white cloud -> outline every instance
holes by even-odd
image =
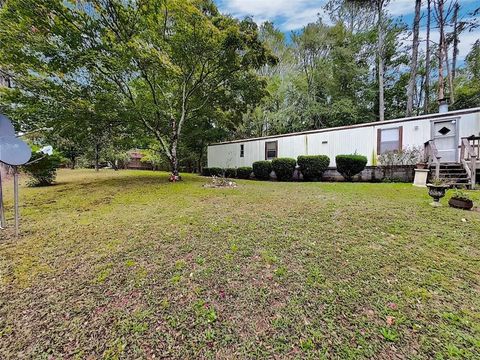
[[[387,7],[389,14],[395,17],[398,16],[414,14],[415,8],[415,0],[391,0]],[[479,0],[462,0],[459,2],[462,7],[470,3],[478,1]],[[422,2],[422,9],[426,9],[426,4]],[[433,1],[432,3],[432,9],[433,7]]]
[[[237,17],[252,16],[256,22],[260,23],[266,20],[276,20],[278,26],[283,30],[294,30],[299,29],[307,24],[316,20],[319,13],[326,22],[328,20],[323,7],[327,0],[222,0],[220,3],[221,10]],[[414,12],[415,4],[415,0],[391,0],[388,6],[389,13],[393,16],[398,16],[410,14]]]
[[[235,17],[242,18],[246,16],[252,16],[257,23],[261,23],[265,21],[272,21],[283,31],[297,30],[311,22],[316,21],[319,14],[327,24],[329,20],[323,8],[326,0],[216,0],[222,12],[230,14]],[[388,6],[388,12],[393,17],[413,15],[415,7],[415,0],[391,0]],[[462,33],[460,37],[459,52],[459,61],[461,63],[470,50],[474,42],[480,38],[480,28],[474,31]],[[432,29],[431,39],[438,43],[438,30]],[[462,0],[461,4],[465,6],[467,3],[471,3],[479,0]],[[421,29],[420,37],[425,40],[425,30]],[[403,40],[406,45],[411,45],[411,39]],[[424,47],[425,43],[423,40],[422,45]],[[425,10],[425,4],[422,9]]]
[[[307,24],[316,20],[319,13],[327,21],[323,8],[325,0],[223,0],[220,4],[220,9],[224,12],[228,13],[236,17],[252,16],[258,24],[267,20],[274,21],[282,30],[287,31],[300,29]]]
[[[480,28],[470,32],[464,32],[459,35],[459,43],[458,50],[459,48],[458,61],[459,63],[456,65],[461,65],[465,58],[471,50],[472,46],[476,41],[480,39]],[[419,36],[421,41],[420,46],[421,50],[425,52],[426,40],[426,29],[422,28],[420,31]],[[431,29],[430,39],[431,43],[438,44],[439,42],[439,33],[438,29],[433,28],[435,29]],[[410,33],[410,36],[405,38],[403,44],[407,46],[411,46],[412,38]],[[450,62],[451,60],[451,48],[449,50]],[[432,56],[436,56],[433,53]]]
[[[415,7],[415,1],[413,0],[393,0],[388,4],[387,8],[390,15],[395,16],[407,15],[413,13],[414,13]]]
[[[328,18],[325,13],[321,6],[317,8],[309,8],[304,10],[297,13],[282,24],[282,28],[285,30],[294,30],[299,29],[309,23],[315,22],[320,15],[323,21],[328,23]]]
[[[480,39],[480,28],[478,28],[474,31],[469,32],[465,32],[460,35],[459,54],[459,58],[463,60],[468,54],[470,52],[473,45],[476,41]]]

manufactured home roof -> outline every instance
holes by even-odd
[[[389,120],[358,124],[346,126],[327,128],[291,133],[244,139],[223,142],[211,144],[209,146],[223,145],[226,144],[241,143],[260,140],[294,136],[327,132],[357,128],[375,126],[402,122],[406,122],[418,120],[436,119],[480,112],[480,107],[475,108],[466,109],[442,113],[438,113],[402,118]]]

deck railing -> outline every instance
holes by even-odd
[[[435,144],[434,140],[428,140],[424,145],[425,149],[424,153],[425,157],[425,161],[428,165],[428,167],[435,166],[435,177],[439,179],[440,173],[440,158],[438,155],[438,151]]]
[[[476,173],[477,167],[480,157],[480,137],[473,136],[469,137],[461,138],[460,160],[466,171],[470,179],[472,188],[474,188],[476,183]]]

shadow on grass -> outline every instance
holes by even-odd
[[[174,184],[169,182],[169,173],[152,171],[139,171],[121,170],[117,172],[103,172],[97,173],[93,172],[79,173],[79,177],[74,177],[74,173],[68,174],[73,177],[66,181],[57,182],[53,186],[57,187],[60,186],[68,187],[70,186],[82,189],[97,185],[111,188],[112,187],[129,188],[137,186],[149,186]],[[175,183],[179,185],[184,184],[201,183],[205,181],[205,179],[195,174],[184,174],[182,181]],[[60,191],[65,191],[65,188]]]

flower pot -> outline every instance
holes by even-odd
[[[453,197],[448,201],[450,207],[466,210],[471,210],[473,207],[473,201],[469,199],[454,197]]]
[[[446,190],[450,187],[447,185],[441,185],[427,184],[427,186],[429,190],[429,194],[434,200],[434,202],[430,205],[435,206],[440,206],[440,202],[439,204],[440,199],[444,197],[446,192]]]
[[[416,169],[425,169],[427,168],[427,164],[425,163],[417,163],[416,165]]]

